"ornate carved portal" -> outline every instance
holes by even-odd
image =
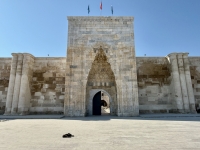
[[[90,92],[93,91],[95,89],[104,90],[109,94],[111,98],[110,103],[110,114],[112,115],[116,115],[117,113],[117,105],[116,90],[116,86],[115,77],[113,71],[112,72],[110,63],[108,63],[107,59],[108,59],[104,51],[101,46],[97,51],[97,53],[93,62],[92,65],[91,69],[88,76],[87,87],[87,101],[86,105],[87,113],[88,115],[92,115],[92,105],[93,107],[92,101],[94,93]]]

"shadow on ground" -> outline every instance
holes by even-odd
[[[89,121],[109,121],[114,119],[123,120],[152,120],[169,121],[200,121],[200,115],[178,115],[174,114],[172,115],[167,115],[169,116],[165,115],[141,115],[137,117],[126,117],[110,116],[95,116],[79,117],[64,117],[60,119],[64,120],[72,120]]]
[[[169,121],[200,121],[200,114],[146,114],[136,117],[123,117],[104,115],[100,116],[96,116],[78,117],[66,117],[63,115],[35,115],[17,116],[8,116],[0,115],[0,122],[5,122],[2,120],[8,120],[25,119],[47,119],[64,120],[71,120],[88,121],[108,121],[116,119],[121,120],[152,120]]]

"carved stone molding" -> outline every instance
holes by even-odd
[[[103,49],[101,45],[100,48],[96,48],[97,53],[93,62],[92,65],[88,78],[88,83],[89,85],[98,86],[107,86],[109,83],[109,86],[112,82],[112,86],[115,81],[115,78],[113,72],[109,63],[108,62],[107,57],[104,50]]]

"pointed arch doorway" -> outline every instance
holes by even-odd
[[[105,52],[102,47],[100,47],[96,55],[91,67],[88,77],[86,91],[86,114],[89,115],[101,115],[102,113],[101,105],[105,106],[108,103],[103,99],[105,101],[100,101],[100,96],[102,97],[99,92],[103,93],[102,92],[102,91],[108,95],[109,95],[109,104],[110,110],[109,114],[112,115],[117,115],[117,106],[118,108],[117,101],[117,94],[115,78],[113,71],[112,71],[110,63],[109,64],[108,59]],[[97,100],[95,102],[95,99],[99,99]],[[108,110],[103,109],[106,111]]]
[[[92,115],[110,115],[110,101],[112,101],[110,95],[108,95],[108,93],[103,90],[99,91],[97,90],[93,90],[98,92],[94,95],[92,102]]]

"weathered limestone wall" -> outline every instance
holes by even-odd
[[[170,74],[169,65],[170,67],[168,60],[164,57],[138,57],[136,58],[138,82],[138,87],[139,107],[140,113],[168,113],[172,111],[174,109],[173,100],[170,93],[171,84],[170,86],[171,81]]]
[[[63,114],[64,103],[65,85],[65,72],[66,58],[64,57],[57,58],[53,57],[47,57],[43,58],[41,57],[37,57],[36,56],[35,61],[33,68],[33,76],[31,84],[31,98],[30,105],[31,103],[30,112],[32,114]]]
[[[15,115],[38,114],[55,114],[59,113],[59,114],[63,113],[64,103],[65,79],[65,64],[66,58],[36,58],[31,55],[27,53],[13,53],[13,58],[0,58],[0,112],[2,115],[5,111],[5,115]]]
[[[200,108],[200,57],[189,57],[190,72],[191,76],[192,83],[192,87],[194,95],[195,103],[197,109],[197,106],[199,110]]]
[[[187,113],[191,103],[188,92],[186,78],[186,73],[191,79],[191,85],[196,107],[200,107],[200,57],[189,57],[188,62],[189,66],[187,66],[187,57],[187,53],[172,53],[169,60],[168,57],[136,57],[137,63],[138,91],[139,103],[139,109],[140,113],[170,113],[177,112],[181,107],[176,104],[182,104],[181,108],[183,113]],[[63,113],[64,109],[65,85],[65,71],[66,59],[65,57],[59,58],[53,58],[49,57],[45,58],[36,57],[32,63],[29,63],[28,68],[32,67],[32,77],[30,74],[30,85],[31,96],[29,113],[34,114],[50,114]],[[19,114],[16,111],[16,105],[18,108],[19,97],[20,93],[21,79],[23,67],[23,61],[24,55],[19,53],[12,56],[17,57],[17,62],[12,63],[12,58],[0,58],[0,113],[3,114],[5,110],[6,101],[9,81],[11,68],[11,64],[16,65],[15,79],[13,88],[13,100],[10,106],[10,110],[11,114]],[[175,74],[179,80],[180,84],[176,87],[177,83],[173,81],[173,74],[172,70],[174,69],[172,65],[178,65],[176,66],[177,73]],[[178,100],[175,93],[175,88],[178,88],[180,93],[180,97]],[[106,89],[107,87],[104,88],[109,94],[111,89]],[[187,68],[190,66],[189,75]],[[183,106],[185,102],[187,105]],[[186,86],[183,85],[185,82]]]
[[[4,114],[5,111],[6,101],[7,94],[9,81],[10,73],[11,63],[12,59],[10,58],[0,58],[0,114]]]
[[[195,103],[200,106],[199,100],[200,96],[198,82],[200,85],[200,58],[196,57],[190,57],[188,60],[188,53],[172,53],[165,57],[137,57],[138,84],[139,94],[140,113],[196,113],[195,107]]]
[[[97,53],[96,52],[101,46],[105,53],[112,70],[114,74],[116,80],[117,106],[117,116],[135,116],[139,115],[138,95],[137,76],[135,58],[134,38],[133,25],[133,17],[68,17],[68,47],[67,52],[66,75],[66,83],[65,110],[65,116],[86,116],[86,86],[89,73],[93,62]]]

